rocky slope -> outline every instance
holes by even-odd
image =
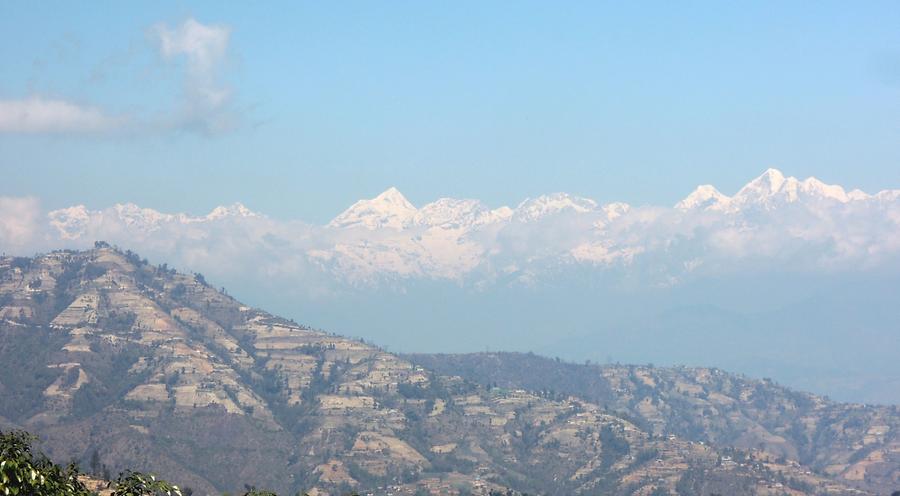
[[[100,475],[134,467],[152,470],[200,493],[241,490],[246,484],[289,493],[314,487],[314,493],[337,494],[357,488],[377,494],[480,494],[506,488],[544,494],[854,494],[863,492],[805,467],[752,446],[721,449],[617,412],[617,405],[603,405],[586,396],[552,394],[516,387],[491,387],[463,377],[441,374],[368,344],[311,329],[246,306],[210,286],[200,274],[181,274],[162,266],[152,266],[138,256],[100,243],[91,251],[58,251],[33,258],[0,258],[0,384],[0,426],[25,428],[41,435],[50,454],[58,460],[76,460]]]
[[[754,380],[715,369],[703,368],[573,364],[529,354],[515,353],[481,353],[464,355],[409,355],[409,360],[440,373],[457,375],[485,384],[496,384],[502,387],[521,387],[557,395],[580,397],[626,417],[649,432],[717,445],[760,450],[774,457],[802,464],[812,471],[876,493],[887,493],[900,487],[900,407],[838,403],[819,396],[790,390],[767,380]]]

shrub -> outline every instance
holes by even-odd
[[[73,465],[63,468],[54,464],[43,454],[33,452],[31,444],[36,437],[21,431],[0,432],[0,493],[10,495],[87,496],[91,494],[79,480],[77,468]]]
[[[182,492],[178,487],[160,479],[157,479],[154,475],[128,471],[120,475],[115,482],[115,489],[112,496],[182,496]]]

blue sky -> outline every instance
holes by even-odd
[[[82,202],[95,209],[127,201],[165,211],[206,212],[215,205],[240,201],[271,216],[324,222],[358,198],[372,196],[394,184],[417,205],[441,196],[474,197],[496,206],[547,192],[564,191],[607,201],[671,205],[700,183],[714,183],[727,194],[771,165],[799,178],[809,176],[870,191],[900,187],[900,8],[897,2],[757,2],[742,5],[719,2],[569,2],[382,2],[239,3],[7,2],[0,9],[0,100],[7,104],[44,99],[92,109],[105,117],[97,129],[19,129],[0,126],[0,196],[37,195],[48,209]],[[176,36],[187,22],[220,31],[223,51],[200,68],[188,51],[164,53],[161,32]],[[209,103],[206,90],[222,91],[224,103]]]

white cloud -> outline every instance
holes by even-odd
[[[169,58],[179,55],[184,55],[188,57],[192,71],[200,75],[209,75],[224,58],[226,52],[230,34],[230,30],[223,26],[206,26],[193,19],[189,19],[174,30],[163,24],[156,27],[162,53],[165,57]]]
[[[26,250],[33,250],[38,248],[39,238],[38,234],[42,228],[40,216],[40,202],[34,197],[0,197],[0,251],[9,252],[22,252]]]
[[[125,119],[110,116],[99,108],[80,105],[62,100],[32,97],[27,99],[17,100],[0,100],[0,132],[10,133],[83,134],[106,132],[124,125]]]
[[[184,91],[181,96],[173,95],[171,103],[164,103],[163,108],[146,115],[121,116],[103,107],[74,103],[70,99],[33,96],[27,98],[0,100],[0,133],[47,134],[106,134],[124,132],[140,135],[185,131],[213,134],[233,129],[238,122],[237,113],[232,109],[233,91],[222,81],[221,73],[227,58],[231,30],[226,26],[202,24],[194,19],[189,19],[174,28],[163,24],[154,25],[150,30],[153,47],[167,64],[176,64],[180,59],[185,59],[183,78]]]
[[[231,30],[227,26],[215,25],[205,25],[193,19],[188,19],[179,26],[172,28],[164,24],[156,25],[151,31],[163,58],[170,62],[182,57],[186,59],[185,91],[183,107],[169,125],[176,127],[192,128],[207,133],[219,132],[233,128],[237,118],[228,109],[231,100],[232,92],[220,79],[219,71],[226,61]]]

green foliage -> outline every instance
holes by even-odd
[[[31,446],[36,437],[22,431],[4,432],[0,431],[0,492],[5,495],[80,496],[87,496],[91,494],[78,478],[78,472],[74,464],[64,468],[54,464],[42,454],[35,454]]]
[[[0,494],[22,496],[94,496],[78,478],[79,472],[73,464],[64,469],[52,463],[43,454],[34,454],[31,446],[36,437],[23,431],[15,431],[7,433],[0,432]],[[188,496],[194,492],[189,489],[182,490],[177,486],[150,474],[128,471],[119,476],[116,481],[109,483],[113,489],[112,496]],[[242,496],[279,496],[275,492],[250,488]],[[298,493],[298,496],[307,496],[307,493]]]
[[[121,474],[114,484],[116,489],[113,492],[113,496],[183,496],[181,491],[177,486],[156,478],[155,475],[129,471]]]
[[[91,496],[92,494],[78,478],[78,469],[74,464],[63,468],[55,464],[42,454],[36,454],[31,446],[36,437],[23,431],[0,432],[0,494],[7,496]],[[129,471],[122,474],[109,485],[114,487],[113,496],[184,496],[178,486],[171,484],[152,475]],[[276,496],[274,492],[254,491],[247,492],[247,496]]]

